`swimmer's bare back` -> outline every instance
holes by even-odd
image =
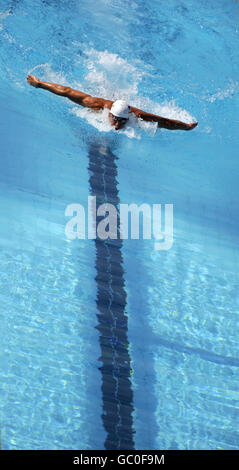
[[[53,93],[60,96],[65,97],[78,104],[82,106],[90,108],[96,111],[106,108],[110,111],[113,104],[113,101],[98,97],[94,97],[78,90],[73,89],[70,87],[43,81],[32,75],[28,75],[27,78],[28,83],[36,88],[44,89]],[[191,130],[197,126],[198,122],[190,123],[185,123],[181,121],[172,119],[166,118],[146,112],[140,109],[130,106],[130,112],[135,114],[137,118],[150,122],[158,122],[158,127],[173,130]]]

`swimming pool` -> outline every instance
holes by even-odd
[[[64,1],[2,0],[0,9],[1,75],[1,170],[0,174],[1,196],[0,309],[1,321],[0,373],[0,413],[1,447],[7,449],[238,449],[238,282],[238,160],[238,36],[239,2],[227,0],[149,1],[102,0]],[[174,245],[167,251],[156,251],[153,239],[105,241],[86,239],[69,240],[65,233],[67,206],[75,202],[87,208],[88,198],[96,195],[100,202],[147,204],[174,204]],[[131,123],[124,132],[117,133],[111,130],[104,112],[97,115],[41,90],[30,88],[25,81],[27,73],[110,99],[124,98],[137,107],[166,116],[187,121],[198,120],[200,125],[191,132],[156,130],[154,126]]]

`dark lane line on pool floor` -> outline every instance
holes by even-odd
[[[126,314],[127,300],[124,277],[123,260],[121,249],[123,243],[119,236],[115,240],[111,239],[102,240],[98,236],[95,240],[96,254],[96,270],[97,296],[96,300],[98,324],[96,328],[100,331],[101,363],[103,408],[102,419],[107,435],[105,442],[105,449],[134,449],[133,409],[133,396],[131,380],[131,359],[129,354],[128,329],[128,319]],[[117,156],[113,154],[109,146],[100,144],[92,144],[89,149],[89,179],[91,195],[96,197],[96,215],[99,205],[109,203],[118,208],[120,203],[117,186]],[[97,227],[103,217],[96,216]],[[119,235],[119,225],[117,231]]]

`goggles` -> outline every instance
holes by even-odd
[[[115,122],[124,123],[126,123],[128,119],[129,118],[124,118],[116,116],[112,114],[112,117]]]

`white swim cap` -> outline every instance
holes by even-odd
[[[111,113],[116,116],[119,117],[123,118],[127,118],[129,117],[129,113],[130,107],[124,100],[116,100],[113,104],[111,108]]]

